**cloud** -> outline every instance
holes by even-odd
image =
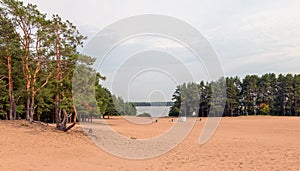
[[[268,72],[281,72],[285,73],[290,72],[295,73],[299,73],[300,70],[295,68],[294,65],[300,63],[300,51],[298,50],[300,46],[300,38],[299,34],[300,26],[300,14],[298,11],[300,5],[299,1],[289,1],[289,4],[285,1],[272,1],[272,3],[268,3],[261,7],[258,4],[252,8],[245,9],[244,13],[240,14],[238,19],[237,19],[214,28],[204,33],[217,51],[223,64],[226,75],[237,75],[241,76],[250,73],[262,74]]]
[[[130,39],[123,43],[123,46],[138,46],[136,45],[143,47],[151,47],[152,49],[156,48],[168,50],[175,49],[186,49],[183,45],[173,40],[166,38],[166,37],[146,35],[146,36],[135,37],[135,38]]]
[[[172,16],[185,21],[193,26],[203,33],[214,48],[219,56],[226,75],[231,76],[243,76],[247,74],[262,74],[267,72],[284,73],[299,73],[300,55],[300,0],[245,0],[241,1],[231,0],[187,0],[183,1],[165,0],[164,1],[158,0],[147,1],[131,0],[124,1],[118,0],[65,0],[60,2],[52,1],[26,0],[26,2],[32,2],[38,5],[43,12],[60,14],[64,19],[68,19],[78,25],[80,30],[91,38],[95,34],[106,26],[126,17],[143,14],[159,14]],[[163,39],[145,37],[141,38],[130,39],[119,46],[117,50],[112,53],[108,61],[101,70],[108,76],[115,71],[117,65],[128,57],[144,50],[152,50],[165,51],[179,57],[187,66],[195,70],[199,65],[186,50],[182,45],[173,41]],[[202,70],[194,75],[202,75],[198,78],[205,78],[205,71]],[[162,62],[167,67],[180,67],[171,63],[167,64]],[[143,62],[150,63],[150,59]]]

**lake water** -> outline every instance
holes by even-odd
[[[170,110],[170,106],[145,106],[141,107],[136,107],[137,111],[137,114],[141,114],[145,112],[150,114],[153,117],[161,117],[168,116]]]

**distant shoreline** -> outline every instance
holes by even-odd
[[[166,106],[170,107],[174,105],[174,102],[168,101],[166,102],[132,102],[135,106],[136,107],[141,107],[156,106]]]

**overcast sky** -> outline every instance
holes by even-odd
[[[158,14],[172,16],[184,21],[199,30],[210,43],[217,53],[226,76],[233,76],[237,75],[242,77],[248,74],[261,74],[269,72],[282,73],[299,73],[300,55],[300,0],[183,0],[179,1],[173,0],[69,0],[55,1],[27,0],[24,2],[30,2],[36,4],[42,12],[50,14],[57,13],[63,18],[69,20],[78,26],[81,33],[88,36],[89,40],[98,32],[107,26],[111,24],[127,17],[144,14]],[[175,80],[162,73],[159,76],[154,70],[145,74],[137,75],[136,78],[130,78],[136,81],[131,85],[139,93],[129,95],[134,96],[131,100],[141,101],[142,100],[161,100],[170,99],[176,84],[190,80]],[[119,49],[114,52],[111,62],[107,61],[106,67],[101,68],[100,72],[110,78],[116,73],[117,68],[121,68],[122,72],[118,71],[119,77],[122,73],[139,72],[131,67],[137,65],[137,63],[124,62],[128,65],[116,67],[115,63],[124,52],[124,48],[129,48],[133,41],[140,46],[135,46],[135,48],[145,48],[150,46],[155,49],[173,49],[173,54],[178,56],[189,56],[188,52],[184,52],[183,48],[175,43],[168,40],[154,38],[141,38],[134,40],[130,40],[121,45]],[[165,59],[169,58],[168,54],[162,53],[149,52],[143,55],[136,54],[132,56],[132,59],[143,58],[146,60],[134,60],[136,61],[149,63],[146,58],[152,55],[160,56]],[[148,86],[156,87],[143,94],[144,90],[137,87],[145,87],[146,81]],[[112,80],[109,79],[103,84],[111,88],[117,85],[112,85]],[[166,60],[161,60],[165,67],[171,69]],[[117,88],[114,91],[121,96],[127,96],[117,91],[124,91]],[[207,79],[203,70],[204,75],[198,74],[199,78]],[[172,66],[183,64],[175,61]],[[151,68],[159,64],[151,63]],[[153,85],[161,84],[161,89]],[[144,86],[139,85],[144,79]],[[184,66],[193,67],[191,63]],[[148,84],[149,80],[153,80],[152,84]]]

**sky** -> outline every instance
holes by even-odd
[[[87,45],[97,33],[111,24],[128,17],[145,14],[157,14],[171,16],[183,21],[195,28],[206,38],[217,54],[225,76],[238,76],[243,77],[248,74],[262,74],[271,72],[278,73],[299,73],[300,55],[300,0],[188,0],[141,0],[67,0],[57,1],[25,0],[25,2],[36,4],[43,13],[52,14],[59,14],[63,19],[67,19],[74,23],[82,34],[88,36]],[[148,36],[129,39],[118,46],[109,56],[109,60],[105,61],[99,71],[108,78],[103,84],[118,95],[134,101],[161,101],[170,100],[176,85],[189,81],[210,80],[204,66],[194,61],[193,55],[180,43],[168,39]]]

